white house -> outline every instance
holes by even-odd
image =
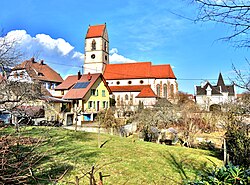
[[[221,73],[220,72],[217,83],[216,85],[213,85],[209,82],[208,81],[204,84],[200,86],[195,86],[195,90],[196,102],[198,104],[202,107],[207,110],[209,110],[210,106],[216,104],[220,105],[221,104],[231,102],[235,100],[236,98],[235,85],[225,85],[223,78]]]

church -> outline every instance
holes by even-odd
[[[116,102],[116,107],[133,107],[138,106],[141,102],[145,106],[151,106],[155,104],[158,98],[165,98],[171,101],[174,99],[178,91],[177,79],[170,65],[171,64],[155,65],[150,62],[140,62],[130,63],[110,64],[109,61],[109,42],[107,28],[106,24],[97,25],[89,26],[85,39],[85,48],[84,71],[85,74],[94,73],[102,73],[113,94],[113,98]]]

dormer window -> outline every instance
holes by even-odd
[[[44,74],[40,72],[38,72],[38,76],[44,76]]]
[[[92,50],[96,50],[96,41],[94,39],[92,42]]]

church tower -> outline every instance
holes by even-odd
[[[86,36],[85,41],[85,49],[84,70],[84,74],[93,73],[103,73],[107,64],[109,64],[109,44],[108,35],[106,27],[106,22],[105,24],[99,25],[89,26]]]

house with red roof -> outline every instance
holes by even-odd
[[[102,73],[108,84],[113,94],[113,98],[116,102],[116,106],[129,106],[131,107],[139,105],[139,102],[143,102],[144,106],[151,106],[155,104],[157,98],[165,98],[169,100],[174,100],[175,95],[178,91],[178,85],[173,71],[170,64],[154,65],[150,62],[120,63],[122,64],[109,64],[109,44],[108,35],[107,31],[106,24],[101,25],[89,26],[86,36],[85,41],[85,51],[84,72],[85,74],[94,72],[95,73]]]
[[[81,75],[79,71],[78,74],[69,76],[58,86],[55,89],[57,96],[65,100],[72,100],[71,108],[70,106],[71,111],[67,113],[66,118],[67,125],[73,120],[77,122],[78,125],[81,125],[85,121],[93,121],[95,117],[99,111],[104,110],[110,107],[110,100],[109,95],[112,93],[106,81],[101,73],[89,74],[91,73]]]
[[[26,83],[37,82],[41,83],[41,97],[38,99],[27,103],[32,109],[33,110],[39,109],[44,109],[45,104],[51,108],[44,110],[45,112],[44,116],[41,120],[54,121],[59,121],[60,114],[62,109],[62,107],[61,107],[63,103],[69,104],[71,102],[51,97],[54,95],[54,91],[55,87],[59,85],[63,80],[59,73],[58,73],[54,70],[42,60],[40,62],[36,62],[34,58],[30,58],[32,59],[26,60],[12,68],[11,72],[8,76],[8,80],[13,81],[20,83]],[[50,105],[53,104],[52,106]]]
[[[59,73],[58,73],[49,66],[42,60],[40,62],[36,62],[34,58],[30,58],[32,59],[26,60],[20,64],[14,67],[8,78],[8,79],[12,81],[25,82],[29,82],[36,81],[41,82],[46,89],[47,89],[50,94],[52,94],[55,87],[60,84],[63,80]],[[50,95],[49,94],[45,94],[48,95]]]

